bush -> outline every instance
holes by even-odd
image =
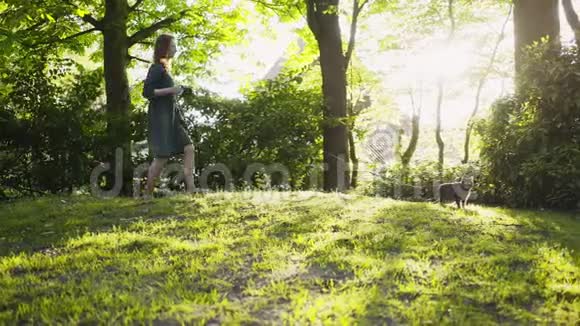
[[[48,193],[70,192],[75,188],[88,183],[91,167],[95,165],[95,154],[98,149],[105,129],[101,112],[94,109],[94,105],[101,92],[101,82],[102,76],[100,71],[89,72],[77,67],[69,60],[50,60],[44,57],[30,57],[22,60],[18,66],[12,67],[9,74],[3,74],[2,82],[7,91],[0,96],[2,107],[0,115],[0,165],[3,173],[0,177],[0,196],[4,199],[21,196]]]
[[[577,97],[580,86],[580,64],[577,48],[564,48],[560,54],[546,51],[541,46],[528,53],[528,64],[524,66],[517,94],[497,100],[492,107],[490,117],[478,123],[476,129],[481,136],[482,183],[484,200],[520,207],[576,208],[580,200],[580,102]]]
[[[464,176],[472,175],[477,177],[478,173],[477,163],[446,167],[444,170],[443,179],[439,181],[437,161],[428,161],[404,168],[401,164],[394,164],[379,172],[375,176],[372,181],[363,186],[361,190],[365,195],[387,197],[417,201],[433,201],[436,197],[434,191],[439,183],[453,182]]]
[[[322,117],[322,97],[318,88],[311,88],[303,86],[300,79],[292,77],[289,72],[273,80],[261,82],[246,94],[245,100],[233,100],[221,99],[211,93],[200,91],[197,95],[186,99],[183,108],[187,113],[192,135],[197,147],[196,154],[196,169],[200,171],[214,164],[224,164],[231,172],[237,187],[242,188],[248,186],[264,186],[269,183],[264,172],[255,174],[251,184],[244,183],[244,173],[250,164],[257,163],[267,166],[271,164],[281,164],[289,170],[290,174],[289,186],[294,189],[303,189],[307,187],[311,166],[322,161],[322,134],[320,125]],[[211,181],[215,187],[224,187],[223,178],[215,176]],[[285,186],[280,184],[280,174],[274,174],[272,185]]]

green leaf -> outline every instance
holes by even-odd
[[[91,13],[88,10],[80,8],[77,8],[75,12],[75,14],[81,17],[83,17],[85,15]]]

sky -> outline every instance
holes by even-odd
[[[302,23],[284,24],[279,22],[277,17],[272,17],[270,21],[273,31],[258,22],[254,23],[249,29],[253,32],[248,36],[249,45],[243,44],[232,46],[225,49],[222,55],[212,61],[210,67],[214,70],[216,75],[214,78],[200,81],[201,85],[226,97],[235,98],[241,98],[240,88],[248,83],[262,79],[272,77],[273,70],[277,72],[290,54],[287,49],[292,42],[298,43],[299,39],[292,30]],[[273,32],[275,35],[267,35]]]

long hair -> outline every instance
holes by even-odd
[[[162,57],[167,59],[169,54],[171,42],[174,40],[174,36],[167,34],[163,34],[159,36],[158,36],[155,43],[154,54],[154,63],[159,63],[164,64],[161,61]]]

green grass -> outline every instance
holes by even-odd
[[[578,324],[580,320],[580,221],[572,214],[501,209],[473,206],[467,211],[425,203],[410,203],[378,198],[310,193],[234,193],[194,197],[180,196],[146,202],[124,199],[102,200],[82,197],[48,198],[0,205],[0,324],[34,323],[88,324],[195,324],[213,321],[225,324],[429,324],[522,324],[537,323]]]

